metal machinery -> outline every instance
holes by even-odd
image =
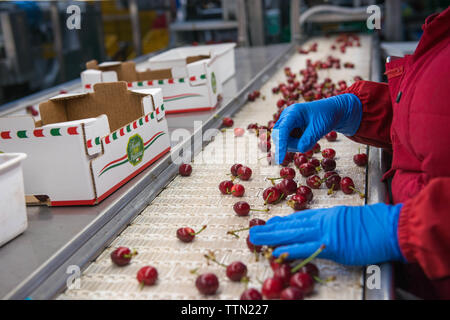
[[[298,43],[272,45],[263,47],[243,47],[236,49],[236,75],[225,83],[222,105],[208,112],[167,116],[170,133],[180,127],[191,133],[186,139],[172,141],[172,154],[178,155],[181,150],[192,149],[191,159],[195,159],[193,178],[197,169],[205,173],[195,185],[190,187],[178,175],[178,166],[170,155],[164,156],[98,205],[87,207],[56,207],[28,206],[29,230],[0,249],[0,297],[18,299],[55,299],[186,298],[198,299],[195,288],[186,271],[188,267],[206,265],[201,253],[210,248],[217,249],[223,259],[230,259],[230,251],[248,262],[255,274],[264,275],[264,265],[255,263],[245,245],[227,237],[224,233],[229,227],[246,224],[237,220],[230,211],[231,200],[220,199],[217,188],[219,176],[229,165],[215,166],[198,163],[198,157],[216,145],[209,139],[201,139],[203,133],[209,129],[220,128],[223,116],[235,117],[236,125],[243,127],[251,121],[267,121],[271,116],[275,98],[269,89],[281,79],[284,66],[289,65],[297,69],[303,66],[307,58],[325,58],[328,50],[319,50],[330,45],[331,38],[320,37],[311,39],[305,37]],[[382,280],[381,289],[370,289],[366,287],[364,268],[348,268],[325,261],[318,261],[325,273],[336,273],[337,283],[321,287],[315,298],[338,298],[357,299],[392,299],[394,295],[392,270],[389,264],[381,265]],[[161,266],[162,278],[168,285],[139,291],[133,268],[118,272],[108,260],[112,248],[121,244],[137,246],[143,260],[158,258],[167,270]],[[366,198],[328,198],[322,189],[314,206],[324,206],[345,203],[363,204],[384,201],[384,189],[378,179],[385,170],[381,150],[369,147],[369,165],[367,170],[352,171],[357,177],[357,183],[365,190]],[[373,81],[381,81],[379,44],[376,36],[362,36],[362,47],[346,58],[355,59],[356,70],[350,72],[345,69],[331,75],[344,79],[352,79],[356,72]],[[29,105],[35,105],[61,91],[79,91],[81,84],[79,79],[0,107],[0,115],[20,113]],[[209,220],[211,233],[205,233],[204,242],[198,241],[184,251],[174,240],[176,227],[183,223],[202,224]],[[263,168],[256,165],[255,176],[250,187],[255,201],[261,198],[259,194],[264,187],[263,176],[275,174],[276,167]],[[343,170],[352,170],[347,160],[359,146],[341,138],[340,151],[344,159]],[[81,289],[67,291],[67,280],[72,273],[73,266],[81,268]],[[318,42],[319,52],[315,56],[298,55],[296,45],[307,45],[313,41]],[[239,298],[236,294],[241,289],[224,282],[219,298]],[[261,89],[267,101],[247,102],[248,92]],[[289,214],[287,206],[274,209],[273,214]],[[149,59],[148,54],[135,60],[138,65]],[[180,266],[189,257],[193,265]],[[177,294],[175,288],[178,283],[183,289]],[[185,190],[185,195],[178,194],[180,189]],[[203,144],[194,143],[199,137]],[[158,251],[158,246],[166,251]],[[196,121],[202,121],[200,127]],[[200,192],[203,196],[195,197]]]

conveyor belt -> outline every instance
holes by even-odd
[[[226,264],[239,259],[248,265],[251,286],[261,288],[258,279],[263,279],[272,273],[265,258],[257,262],[245,244],[246,232],[238,239],[226,234],[228,230],[247,226],[249,219],[255,216],[265,219],[275,215],[288,215],[294,211],[284,203],[273,205],[269,213],[240,217],[236,217],[231,206],[240,199],[219,194],[218,185],[220,181],[228,179],[229,167],[237,161],[253,168],[252,180],[242,182],[247,191],[242,199],[258,207],[262,206],[262,191],[271,184],[264,178],[278,176],[279,166],[267,166],[264,153],[257,150],[254,136],[246,131],[245,137],[235,138],[231,135],[218,136],[194,157],[192,176],[188,177],[177,176],[152,202],[111,244],[97,259],[86,268],[81,277],[80,288],[65,291],[56,299],[206,299],[194,288],[195,276],[188,271],[198,267],[200,272],[209,271],[218,274],[221,289],[209,299],[238,299],[244,288],[243,284],[230,282],[220,266],[212,264],[208,265],[203,255],[210,250],[214,251],[219,261]],[[355,69],[328,69],[319,71],[319,81],[328,76],[336,82],[343,78],[349,85],[356,74],[367,80],[370,75],[371,37],[361,36],[361,47],[348,48],[345,55],[329,49],[334,37],[309,40],[318,42],[318,52],[305,55],[294,54],[286,65],[296,71],[304,67],[307,58],[314,60],[326,58],[331,52],[343,62],[349,61],[355,63]],[[336,280],[325,285],[317,285],[312,299],[359,299],[363,298],[362,269],[346,267],[324,260],[316,260],[322,277],[336,276]],[[271,88],[284,78],[283,67],[260,89],[266,99],[248,103],[234,116],[235,126],[246,128],[250,122],[266,123],[272,116],[279,96],[271,94]],[[343,176],[347,175],[353,178],[357,188],[364,190],[366,173],[364,168],[355,167],[351,157],[360,149],[365,150],[365,146],[353,142],[339,134],[338,141],[331,143],[323,139],[319,142],[323,148],[332,147],[337,151],[337,171]],[[314,199],[310,207],[314,208],[341,205],[361,205],[365,202],[357,194],[347,195],[340,192],[328,197],[326,189],[314,190]],[[112,264],[109,256],[112,250],[120,245],[136,249],[139,253],[129,266],[119,268]],[[144,265],[153,265],[158,269],[159,277],[157,285],[140,290],[136,277],[137,270]],[[209,227],[190,244],[181,243],[174,234],[179,227],[190,226],[196,230],[205,224]],[[210,159],[212,154],[229,154],[234,145],[223,142],[239,141],[236,156],[245,158],[227,158],[227,163],[206,164],[201,159]],[[296,180],[304,185],[304,179],[297,172]],[[252,159],[265,158],[256,163],[250,163]]]

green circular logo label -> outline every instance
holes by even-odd
[[[217,84],[215,74],[213,71],[211,74],[211,82],[213,93],[215,94],[217,90]]]
[[[128,161],[134,166],[138,165],[142,160],[143,159],[144,151],[144,143],[142,137],[137,134],[131,137],[130,137],[127,145],[127,149]]]

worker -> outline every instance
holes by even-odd
[[[338,131],[352,140],[392,152],[392,166],[382,179],[390,186],[391,202],[360,206],[341,206],[296,212],[286,217],[273,217],[263,226],[256,226],[250,229],[250,241],[255,244],[275,246],[274,257],[286,252],[291,259],[307,258],[323,244],[325,248],[318,257],[333,260],[341,264],[362,266],[397,260],[396,268],[401,268],[400,277],[409,278],[404,288],[419,298],[450,298],[450,6],[441,13],[429,16],[423,26],[423,33],[414,54],[385,63],[388,84],[365,81],[357,81],[342,94],[325,99],[292,105],[285,109],[274,126],[272,135],[276,149],[275,161],[281,164],[287,152],[305,152],[311,149],[318,140],[332,130]],[[291,137],[290,133],[295,127],[305,130],[299,139]]]

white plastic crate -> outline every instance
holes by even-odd
[[[27,221],[22,166],[22,161],[26,158],[26,154],[22,153],[4,153],[0,155],[0,246],[1,246],[25,231],[28,225]]]

